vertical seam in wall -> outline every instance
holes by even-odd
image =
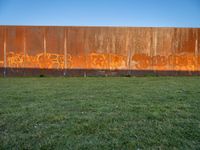
[[[196,35],[195,48],[195,55],[196,57],[195,56],[196,60],[196,69],[198,72],[198,30],[196,30]]]
[[[44,27],[44,32],[43,39],[44,37],[43,41],[44,53],[44,62],[46,63],[44,68],[47,69],[48,67],[47,63],[45,62],[46,60],[46,51],[47,53],[46,48],[46,27]]]
[[[6,46],[7,42],[6,44],[7,40],[6,42],[7,35],[6,37],[7,31],[6,33],[7,29],[5,26],[4,31],[4,78],[6,75],[7,61],[6,56],[7,44]]]
[[[23,64],[25,68],[26,55],[26,29],[24,27],[24,37],[23,41],[24,55],[24,61]]]
[[[128,29],[126,29],[127,34],[126,35],[126,49],[128,52],[128,68],[129,72],[128,70],[128,75],[130,75],[131,61],[132,49],[129,49],[129,42],[130,34]]]
[[[68,50],[69,36],[69,28],[67,28],[66,41],[66,69],[68,69]],[[67,41],[68,39],[68,43]]]
[[[44,38],[43,42],[44,52],[45,57],[46,55],[46,27],[44,27]]]
[[[64,77],[66,74],[66,68],[67,70],[66,65],[67,65],[66,60],[67,59],[66,56],[67,58],[66,51],[66,28],[64,28]]]

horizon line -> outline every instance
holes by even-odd
[[[183,26],[132,26],[126,25],[128,26],[124,25],[12,25],[0,24],[0,27],[7,27],[5,26],[10,27],[103,27],[107,28],[105,27],[110,28],[187,28],[196,29],[200,29],[200,27],[191,27],[187,26],[189,27]]]

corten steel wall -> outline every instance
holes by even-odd
[[[200,28],[163,28],[117,27],[78,27],[36,26],[0,26],[0,72],[1,76],[32,76],[41,74],[56,75],[82,76],[91,75],[142,75],[150,73],[165,75],[188,75],[199,74],[200,70]]]

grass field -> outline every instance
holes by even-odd
[[[99,77],[92,77],[88,78],[0,78],[0,149],[96,149],[190,149],[200,149],[200,77],[120,77],[107,78]]]

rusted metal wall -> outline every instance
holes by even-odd
[[[200,71],[200,28],[151,28],[129,27],[71,27],[37,26],[0,26],[0,67],[6,76],[6,72],[9,68],[16,69],[51,69],[63,72],[65,74],[68,69],[81,69],[116,70],[140,70],[163,71]]]

